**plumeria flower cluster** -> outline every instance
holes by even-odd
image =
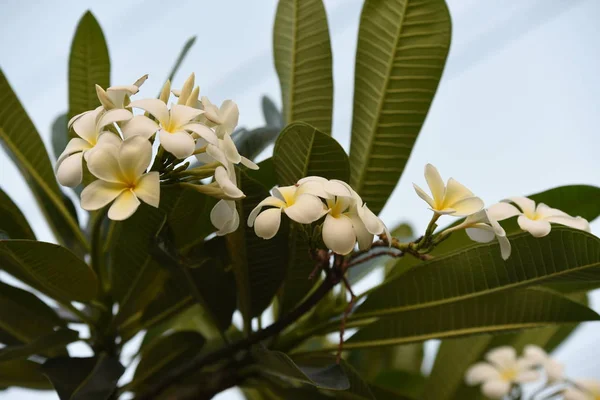
[[[524,398],[522,385],[527,383],[538,382],[545,378],[541,387],[531,393],[527,398],[534,400],[540,398],[555,398],[556,395],[561,394],[565,400],[598,400],[600,396],[600,381],[591,379],[571,380],[564,375],[564,365],[549,356],[545,350],[536,345],[528,345],[524,348],[522,357],[517,357],[517,352],[513,347],[503,346],[490,350],[485,356],[486,361],[476,363],[468,369],[465,375],[465,381],[470,386],[481,385],[481,390],[484,395],[492,399],[514,398],[510,395],[516,388],[517,398]]]
[[[248,225],[254,228],[257,235],[265,239],[269,239],[275,236],[281,224],[281,215],[284,214],[293,221],[302,224],[310,224],[322,219],[322,238],[325,246],[337,254],[346,255],[354,249],[357,243],[360,250],[365,250],[370,248],[375,235],[386,234],[389,238],[389,233],[385,225],[367,206],[356,192],[345,182],[334,179],[330,180],[315,176],[309,176],[298,181],[295,185],[273,188],[272,195],[260,202],[251,212],[248,219]]]
[[[560,210],[548,206],[542,203],[536,205],[533,200],[523,197],[512,197],[486,208],[484,202],[463,185],[451,177],[445,185],[438,171],[432,164],[426,164],[425,169],[425,177],[431,192],[431,196],[418,186],[413,184],[415,190],[419,197],[426,201],[434,213],[432,224],[442,215],[448,215],[456,217],[466,217],[462,222],[441,232],[441,238],[455,231],[464,229],[469,237],[476,242],[486,243],[495,239],[499,242],[502,259],[508,259],[511,253],[511,245],[506,236],[506,232],[498,222],[516,216],[520,228],[530,233],[535,237],[542,237],[548,235],[551,229],[551,222],[590,232],[590,226],[587,220],[579,216],[573,217]]]
[[[110,87],[105,89],[97,85],[95,89],[101,106],[74,116],[67,125],[75,135],[57,161],[56,170],[57,179],[62,185],[73,187],[81,184],[86,168],[96,180],[87,185],[81,195],[82,208],[95,211],[112,203],[107,216],[114,220],[124,220],[136,211],[142,201],[154,207],[159,207],[161,181],[166,182],[173,178],[175,172],[187,168],[187,164],[175,167],[193,154],[204,165],[196,171],[192,170],[184,171],[197,180],[213,177],[212,183],[193,186],[196,190],[220,199],[211,212],[211,220],[217,229],[218,236],[235,231],[239,225],[239,217],[234,201],[243,198],[245,194],[238,188],[235,167],[240,164],[252,169],[258,169],[257,165],[240,155],[231,137],[239,118],[238,106],[228,99],[219,107],[212,104],[206,96],[200,97],[193,73],[185,82],[181,89],[171,91],[170,81],[166,82],[158,99],[132,99],[146,79],[147,74],[131,85]],[[152,144],[156,139],[161,144],[153,162]],[[178,101],[168,105],[171,92],[175,95]]]

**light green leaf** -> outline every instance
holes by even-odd
[[[333,99],[332,58],[326,12],[321,0],[280,0],[277,9],[273,34],[274,61],[281,87],[284,119],[286,123],[301,121],[308,123],[327,134],[331,134]]]
[[[317,175],[330,179],[337,179],[347,182],[349,178],[349,168],[346,154],[337,141],[305,123],[292,123],[283,130],[275,145],[273,160],[279,186],[293,185],[300,179],[307,176]],[[294,307],[310,290],[315,282],[307,279],[315,266],[308,254],[308,242],[293,224],[288,240],[289,252],[287,268],[288,273],[280,297],[280,313],[284,313]]]
[[[40,365],[32,361],[26,360],[13,360],[6,362],[0,362],[0,387],[9,387],[13,386],[39,390],[51,390],[52,386],[46,377],[42,374]]]
[[[551,281],[572,282],[585,281],[600,281],[600,239],[586,232],[563,227],[556,226],[549,235],[543,238],[534,238],[527,232],[509,236],[512,246],[512,254],[508,260],[502,261],[498,243],[480,245],[437,258],[411,270],[375,289],[358,309],[353,317],[379,316],[409,310],[415,310],[523,286],[529,286]]]
[[[74,254],[65,248],[55,244],[25,240],[2,240],[0,244],[0,264],[4,270],[24,282],[53,298],[66,301],[89,302],[95,298],[98,286],[95,274],[92,269]]]
[[[95,87],[96,83],[105,89],[110,86],[110,60],[107,45],[101,28],[93,14],[88,10],[79,21],[71,46],[69,61],[69,118],[86,111],[95,109],[100,103],[97,96]]]
[[[474,299],[469,298],[445,304],[434,305],[418,310],[409,310],[384,317],[362,328],[344,344],[345,349],[373,347],[415,342],[438,338],[444,338],[523,329],[551,324],[599,320],[600,316],[591,309],[549,290],[528,288],[515,290],[505,293],[494,293]]]
[[[181,65],[181,64],[194,44],[196,40],[196,36],[191,36],[186,42],[180,52],[169,74],[167,79],[172,82]]]
[[[350,155],[350,163],[352,170],[352,186],[375,213],[379,213],[397,184],[427,115],[443,71],[450,44],[451,22],[445,0],[367,0],[363,7],[360,24],[356,59],[354,105]]]
[[[262,105],[263,117],[264,115],[266,125],[279,128],[283,128],[285,124],[281,112],[270,97],[264,95],[261,100]]]
[[[21,211],[18,207],[4,191],[0,187],[0,239],[4,239],[8,238],[13,239],[23,239],[36,240],[35,235]]]
[[[29,343],[21,345],[4,347],[0,351],[0,362],[3,362],[16,359],[26,358],[32,355],[39,354],[54,356],[59,355],[67,355],[65,346],[71,343],[79,340],[79,332],[68,329],[60,329],[38,337]]]
[[[59,189],[50,160],[43,143],[36,129],[7,80],[5,74],[0,69],[0,142],[16,165],[27,182],[35,198],[58,241],[62,244],[80,254],[88,247],[87,241],[80,229],[71,202]]]

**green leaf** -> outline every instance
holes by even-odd
[[[247,197],[237,203],[240,220],[240,226],[236,231],[226,236],[227,245],[230,253],[232,268],[235,275],[238,298],[238,306],[244,318],[245,332],[249,332],[249,325],[251,318],[259,316],[270,304],[285,275],[286,248],[285,241],[287,234],[284,226],[275,237],[269,240],[264,240],[256,235],[253,228],[247,226],[246,222],[250,212],[261,201],[269,195],[268,191],[259,183],[242,173],[239,185]]]
[[[270,97],[264,95],[261,100],[263,113],[266,125],[279,128],[283,128],[285,124],[281,112]]]
[[[186,42],[180,52],[169,74],[167,79],[172,82],[181,65],[181,64],[194,44],[196,40],[196,36],[191,36]]]
[[[245,171],[248,176],[261,184],[265,189],[270,190],[277,185],[277,176],[275,172],[275,168],[273,163],[273,159],[270,157],[258,163],[259,169],[257,170],[251,170],[249,169]]]
[[[356,59],[354,105],[350,155],[350,164],[352,168],[352,185],[374,213],[379,213],[398,182],[430,107],[443,71],[450,44],[451,30],[450,16],[444,0],[366,0],[361,15]]]
[[[0,387],[9,387],[13,386],[39,390],[48,390],[52,389],[52,385],[48,380],[41,372],[41,366],[33,361],[25,360],[14,360],[6,362],[0,362]]]
[[[23,239],[36,240],[35,234],[29,225],[25,217],[18,207],[4,191],[0,187],[0,238]]]
[[[337,141],[305,123],[292,123],[283,130],[275,145],[273,160],[279,186],[293,185],[300,179],[307,176],[315,175],[324,177],[328,179],[337,179],[347,182],[349,178],[349,168],[346,154]],[[284,313],[294,307],[313,287],[315,282],[307,279],[314,267],[314,262],[309,258],[308,243],[296,225],[291,225],[288,241],[289,251],[286,279],[280,297],[280,313]]]
[[[426,389],[426,378],[421,375],[419,371],[411,373],[404,370],[392,369],[381,372],[374,380],[374,383],[382,387],[392,391],[398,394],[408,396],[417,399],[422,399],[424,390]]]
[[[266,126],[247,131],[249,130],[245,130],[234,137],[234,142],[240,154],[252,160],[256,158],[263,151],[277,138],[281,131],[282,127]]]
[[[136,369],[133,381],[127,388],[129,390],[143,390],[144,385],[178,365],[183,361],[189,359],[190,354],[196,354],[201,350],[205,343],[204,337],[195,331],[179,331],[156,339],[143,351],[141,359]]]
[[[117,358],[103,354],[95,357],[83,358],[68,358],[68,357],[49,359],[42,365],[42,371],[50,380],[61,400],[107,400],[116,388],[118,380],[125,370]]]
[[[332,58],[326,12],[321,0],[280,0],[277,9],[273,34],[273,42],[275,66],[281,86],[284,120],[288,123],[299,121],[303,121],[312,125],[324,133],[331,134],[333,95]]]
[[[70,251],[63,247],[49,243],[24,240],[9,240],[0,242],[0,264],[4,270],[24,282],[53,298],[65,301],[89,302],[96,297],[97,289],[97,282],[95,274],[90,267]]]
[[[0,281],[0,330],[1,330],[20,342],[26,343],[53,332],[55,327],[61,327],[66,325],[64,323],[53,310],[35,295],[25,290],[10,286]],[[3,349],[0,349],[0,354],[2,354]]]
[[[362,328],[344,344],[345,349],[373,347],[416,342],[430,339],[456,337],[477,334],[524,329],[556,323],[563,323],[599,320],[600,316],[590,309],[576,302],[548,290],[528,288],[526,289],[517,289],[507,293],[494,293],[474,299],[469,298],[446,304],[440,304],[417,310],[409,310],[384,317]]]
[[[68,123],[67,114],[63,113],[56,118],[52,124],[51,129],[51,141],[54,158],[57,159],[62,153],[65,149],[68,143],[69,139],[69,134],[67,126]]]
[[[71,343],[79,340],[79,332],[68,329],[59,329],[43,336],[41,336],[26,344],[15,346],[10,346],[0,349],[0,362],[3,362],[16,359],[26,358],[32,355],[38,354],[51,355],[67,354],[66,351],[65,346]]]
[[[69,199],[62,193],[57,184],[52,165],[43,143],[33,123],[25,111],[2,71],[0,70],[0,142],[24,177],[58,241],[78,253],[82,253],[88,246],[86,238],[81,231],[76,218],[71,211],[73,207]]]
[[[424,356],[424,348],[422,343],[412,343],[398,346],[382,348],[362,349],[351,351],[347,359],[359,372],[363,377],[369,381],[374,381],[379,375],[385,371],[403,371],[406,373],[419,374]]]
[[[79,21],[71,46],[69,61],[69,118],[86,111],[95,109],[100,103],[97,97],[95,86],[96,84],[105,89],[110,86],[110,60],[107,45],[101,28],[93,14],[88,10]]]
[[[508,260],[503,261],[497,243],[479,245],[441,257],[425,263],[384,284],[371,292],[367,299],[358,309],[354,316],[368,317],[379,316],[409,310],[416,310],[509,289],[552,281],[571,282],[600,280],[600,239],[586,232],[563,227],[556,226],[549,235],[543,238],[534,238],[527,232],[509,236],[512,246],[512,254]]]

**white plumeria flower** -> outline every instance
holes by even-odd
[[[513,384],[517,384],[535,381],[539,378],[539,374],[532,366],[531,361],[525,358],[517,358],[515,349],[509,346],[502,346],[487,353],[485,357],[488,362],[480,362],[475,364],[468,369],[465,376],[466,383],[471,386],[478,385],[482,385],[481,389],[483,394],[493,399],[500,399],[508,394]]]
[[[221,200],[212,208],[210,215],[211,222],[218,230],[216,233],[219,237],[236,231],[239,225],[239,214],[236,208],[235,200]]]
[[[309,224],[319,219],[326,213],[326,209],[323,203],[315,193],[315,188],[313,184],[309,183],[275,188],[272,191],[273,196],[270,196],[260,202],[250,213],[247,222],[249,227],[254,226],[255,232],[258,236],[264,239],[270,239],[276,235],[281,223],[281,214],[284,213],[291,219],[296,222],[303,224]],[[265,210],[261,212],[262,208],[269,206],[274,207]]]
[[[249,159],[240,155],[234,143],[229,134],[225,134],[222,138],[217,139],[215,144],[208,143],[202,139],[197,140],[196,148],[201,148],[206,146],[206,152],[202,153],[196,154],[196,158],[203,163],[208,163],[213,161],[217,161],[224,165],[230,164],[238,164],[240,163],[248,168],[255,170],[259,169],[258,165],[253,162]]]
[[[538,346],[534,345],[527,345],[524,349],[524,357],[531,361],[533,363],[542,367],[545,371],[549,383],[555,383],[564,380],[564,366],[560,363],[548,355],[545,350]]]
[[[195,79],[195,75],[193,72],[186,80],[181,90],[172,90],[172,92],[178,99],[177,104],[185,105],[193,107],[193,108],[202,109],[202,105],[199,99],[199,93],[200,89],[198,86],[194,87]]]
[[[73,131],[79,136],[70,140],[62,154],[58,158],[56,166],[56,175],[60,184],[64,186],[75,187],[81,183],[83,174],[83,159],[87,160],[90,151],[97,145],[104,143],[119,145],[121,138],[111,132],[104,129],[107,125],[123,120],[124,115],[118,112],[111,111],[106,112],[100,107],[82,115],[72,123]]]
[[[183,159],[189,156],[194,152],[195,146],[195,139],[188,131],[195,133],[209,143],[217,145],[217,138],[214,132],[209,128],[201,124],[193,122],[194,118],[205,112],[185,105],[173,104],[170,110],[164,102],[158,99],[143,99],[135,101],[130,104],[131,107],[139,108],[148,112],[158,120],[159,124],[156,128],[159,132],[159,136],[160,142],[164,149],[168,151],[179,159]]]
[[[564,392],[564,400],[600,400],[600,381],[593,379],[581,379],[574,382],[576,386],[572,387],[568,387]]]
[[[486,243],[491,241],[495,238],[498,240],[500,247],[502,259],[506,260],[510,257],[511,251],[511,245],[506,236],[506,232],[498,222],[489,214],[488,210],[484,209],[468,216],[461,224],[448,229],[443,233],[448,233],[462,229],[464,229],[471,240],[481,243]]]
[[[214,176],[214,180],[221,189],[225,196],[229,199],[240,199],[245,197],[244,193],[237,187],[237,179],[235,171],[234,166],[230,164],[226,164],[225,166],[218,166],[215,170]]]
[[[484,207],[484,203],[480,198],[475,196],[471,191],[451,177],[445,185],[437,169],[431,164],[425,165],[425,177],[433,197],[430,196],[417,185],[413,183],[413,187],[418,195],[429,204],[431,210],[438,214],[442,215],[446,214],[458,217],[467,216],[475,213]]]
[[[231,100],[225,100],[220,107],[214,106],[206,96],[202,96],[201,101],[202,106],[205,112],[203,117],[205,117],[208,123],[215,126],[215,130],[219,138],[223,138],[225,134],[231,134],[237,125],[239,118],[239,110],[237,104]]]
[[[326,194],[324,198],[328,208],[322,231],[323,241],[328,248],[336,253],[343,255],[350,253],[354,248],[357,242],[360,250],[367,250],[372,244],[374,236],[385,232],[389,239],[389,233],[385,225],[363,202],[359,195],[345,182],[338,180],[327,180],[321,177],[309,177],[299,180],[299,184],[310,182],[315,183],[321,183]]]
[[[582,230],[589,232],[590,228],[589,222],[581,217],[573,217],[560,210],[548,206],[540,202],[537,206],[534,201],[525,197],[511,197],[501,202],[493,205],[489,208],[489,212],[496,220],[501,221],[511,217],[518,216],[517,221],[521,229],[529,232],[533,237],[543,237],[549,234],[551,230],[551,223],[555,223]],[[514,202],[519,208],[518,208],[508,202]]]
[[[157,171],[145,173],[152,160],[152,146],[149,141],[139,136],[135,136],[122,142],[119,147],[109,144],[99,147],[89,155],[87,164],[91,173],[99,179],[93,182],[84,189],[81,194],[81,207],[90,211],[99,209],[114,201],[108,212],[108,217],[113,220],[123,220],[129,218],[137,209],[141,200],[154,207],[159,207],[160,189],[159,173]]]

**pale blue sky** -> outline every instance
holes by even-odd
[[[600,185],[598,158],[600,115],[600,62],[599,0],[448,0],[453,18],[453,41],[448,64],[437,95],[403,177],[381,215],[389,226],[406,220],[422,231],[430,214],[411,188],[412,181],[423,183],[423,167],[428,161],[436,165],[444,177],[455,177],[489,203],[514,195],[525,195],[561,185],[577,183]],[[79,17],[91,8],[105,31],[112,61],[112,84],[129,84],[145,73],[151,74],[141,93],[152,97],[157,92],[180,49],[189,36],[199,36],[173,85],[177,88],[189,73],[195,72],[202,93],[219,102],[230,97],[240,105],[240,124],[251,127],[262,124],[259,96],[267,93],[279,103],[278,81],[271,60],[271,32],[276,0],[247,1],[235,0],[208,1],[192,0],[168,3],[156,0],[118,1],[4,1],[0,7],[0,64],[47,144],[52,120],[67,107],[67,66],[71,37]],[[334,137],[348,150],[349,145],[355,48],[361,0],[326,0],[334,57],[335,95]],[[599,322],[582,325],[573,339],[558,350],[556,356],[567,363],[570,375],[600,377]],[[0,185],[22,207],[40,240],[54,241],[31,195],[10,160],[2,153],[0,157]],[[52,399],[54,395],[10,391],[1,398]],[[592,306],[600,312],[600,294],[594,293]],[[594,233],[600,233],[600,222],[592,225]],[[220,398],[234,398],[230,393]]]

